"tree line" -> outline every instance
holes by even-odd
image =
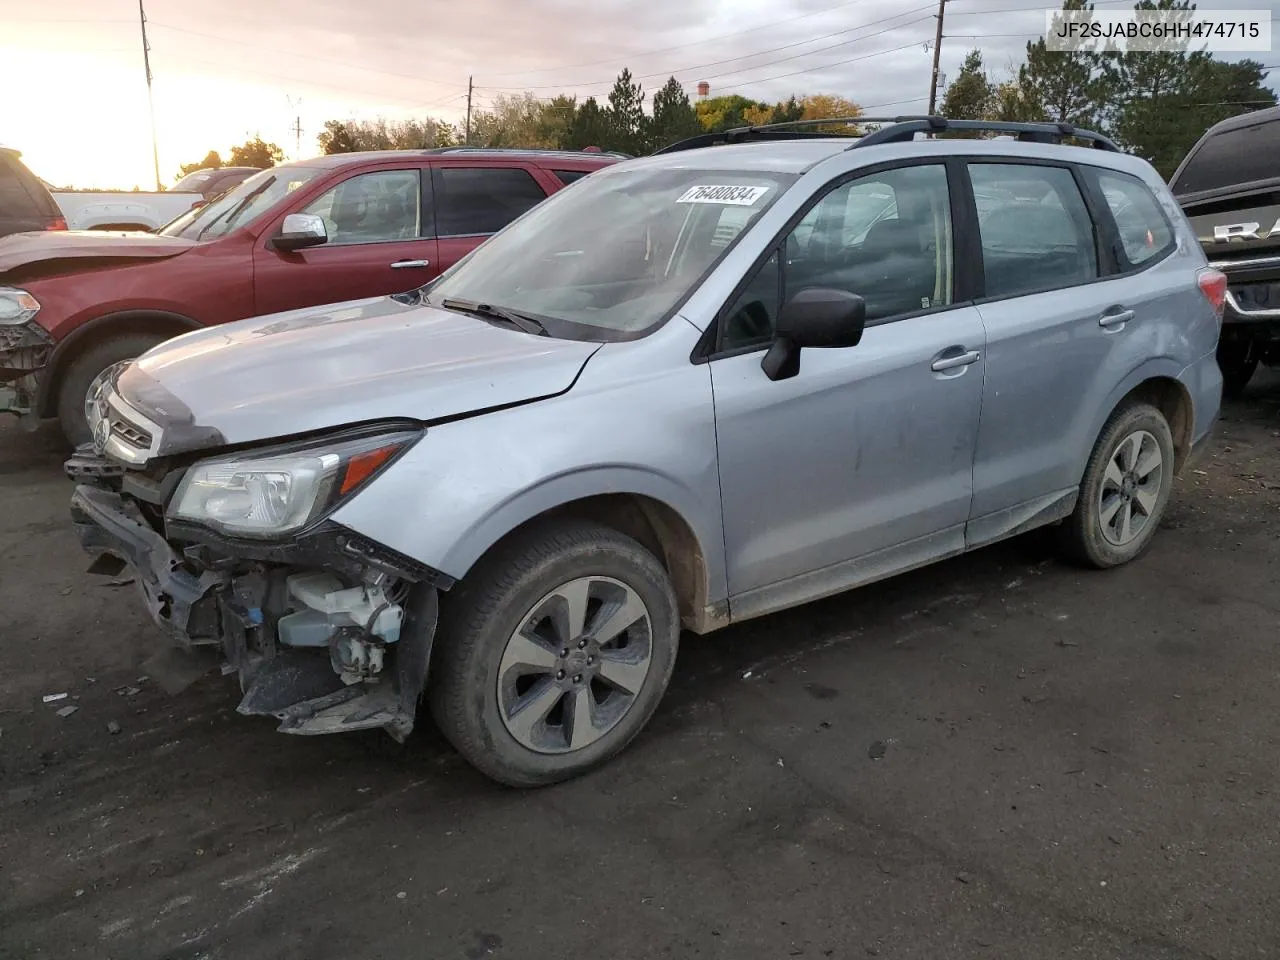
[[[1027,43],[1024,58],[998,74],[986,68],[981,50],[972,50],[943,96],[940,113],[947,118],[1062,122],[1107,133],[1126,149],[1150,161],[1167,178],[1205,129],[1228,116],[1276,104],[1276,96],[1266,86],[1263,65],[1251,59],[1228,64],[1203,53],[1176,49],[1151,53],[1054,52],[1041,39]],[[546,100],[529,93],[496,96],[486,108],[473,111],[469,127],[433,118],[386,121],[328,120],[317,141],[324,154],[393,149],[426,149],[459,145],[579,150],[590,147],[640,156],[696,134],[767,123],[857,117],[863,113],[856,102],[836,94],[794,95],[773,104],[733,94],[692,101],[673,76],[649,98],[629,69],[624,67],[604,101],[563,94]],[[232,150],[227,165],[270,166],[282,159],[281,149],[258,138]],[[1194,11],[1192,0],[1139,0],[1134,9]],[[212,150],[203,162],[183,166],[182,174],[202,166],[222,166],[221,157]],[[1090,0],[1064,0],[1062,10],[1093,10]],[[817,128],[835,133],[855,133],[848,125]]]
[[[1062,122],[1108,134],[1124,148],[1150,161],[1166,180],[1208,127],[1231,116],[1277,104],[1276,95],[1266,87],[1263,63],[1247,59],[1227,64],[1203,52],[1174,49],[1159,52],[1095,53],[1050,51],[1043,39],[1027,43],[1024,61],[1007,67],[1003,78],[987,69],[981,50],[972,49],[943,97],[940,114],[953,119]],[[1196,9],[1190,0],[1143,0],[1134,9],[1189,11]],[[1063,11],[1095,9],[1087,0],[1064,0]]]

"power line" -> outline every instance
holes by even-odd
[[[627,55],[627,59],[642,59],[649,56],[702,45],[788,24],[812,17],[834,12],[864,1],[865,0],[846,0],[839,4],[790,18],[765,24],[739,31],[663,48]],[[591,66],[609,65],[618,62],[618,58],[614,57],[601,60],[560,66],[494,74],[495,78],[548,72],[554,70],[567,70]]]
[[[724,86],[719,89],[734,89],[758,83],[767,83],[776,80],[832,68],[904,50],[918,46],[918,41],[913,41],[900,46],[864,55],[770,77],[757,79]]]
[[[304,84],[309,86],[338,91],[349,96],[356,95],[376,100],[393,101],[406,104],[419,105],[421,101],[407,98],[351,88],[345,85],[325,84],[308,77],[302,77],[278,74],[259,70],[236,67],[237,73],[251,74],[272,79],[286,81],[292,84]],[[226,63],[189,56],[185,51],[180,54],[175,53],[175,58],[180,57],[183,65],[190,63],[200,63],[225,69]]]
[[[267,46],[224,36],[197,31],[153,20],[152,26],[180,33],[263,50],[269,50],[274,53],[352,69],[420,82],[442,85],[456,85],[456,81],[448,81],[373,68],[327,58]]]
[[[702,74],[703,68],[755,57],[842,34],[904,16],[910,13],[933,8],[929,5],[845,30],[838,33],[797,42],[743,56],[667,70],[652,74],[634,76],[635,80],[653,79],[678,74],[700,73],[700,79],[709,80],[750,71],[818,54],[883,35],[928,20],[930,16],[918,17],[909,21],[823,47],[711,75]],[[538,85],[522,88],[531,91],[537,90],[612,86],[616,79],[612,78],[607,80],[562,83],[550,85]],[[521,90],[515,87],[484,87],[491,90]]]

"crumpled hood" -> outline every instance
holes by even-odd
[[[400,418],[429,421],[552,396],[567,390],[600,344],[536,336],[451,311],[381,297],[255,318],[185,334],[154,349],[124,371],[116,386],[122,397],[162,425],[177,424],[161,453],[200,447],[220,442],[230,444],[269,439],[376,420]]]
[[[58,260],[120,258],[125,259],[142,259],[171,257],[184,252],[196,244],[191,240],[145,233],[120,233],[101,231],[45,231],[14,234],[0,239],[0,277],[16,268],[42,262]]]

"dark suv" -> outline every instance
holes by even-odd
[[[1211,264],[1226,274],[1229,282],[1217,360],[1224,376],[1224,395],[1238,395],[1248,383],[1260,362],[1280,366],[1280,106],[1233,117],[1211,127],[1183,160],[1171,181],[1171,188],[1190,221]]]
[[[30,172],[21,161],[19,151],[0,145],[0,237],[20,232],[68,229],[66,221],[56,202],[41,181]]]

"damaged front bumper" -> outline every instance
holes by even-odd
[[[238,713],[277,717],[282,732],[316,735],[381,727],[400,741],[411,731],[426,678],[437,613],[437,591],[429,572],[362,540],[344,528],[333,524],[286,544],[237,545],[209,540],[166,539],[158,530],[154,506],[128,494],[129,475],[121,468],[83,451],[67,463],[67,472],[78,482],[71,499],[71,517],[83,548],[95,558],[90,572],[112,574],[131,566],[152,618],[184,649],[217,651],[225,659],[224,673],[238,672],[243,694]]]
[[[18,324],[0,324],[0,413],[13,413],[33,423],[37,421],[31,415],[36,411],[40,374],[47,364],[53,352],[53,341],[49,334],[35,322],[29,322]]]

